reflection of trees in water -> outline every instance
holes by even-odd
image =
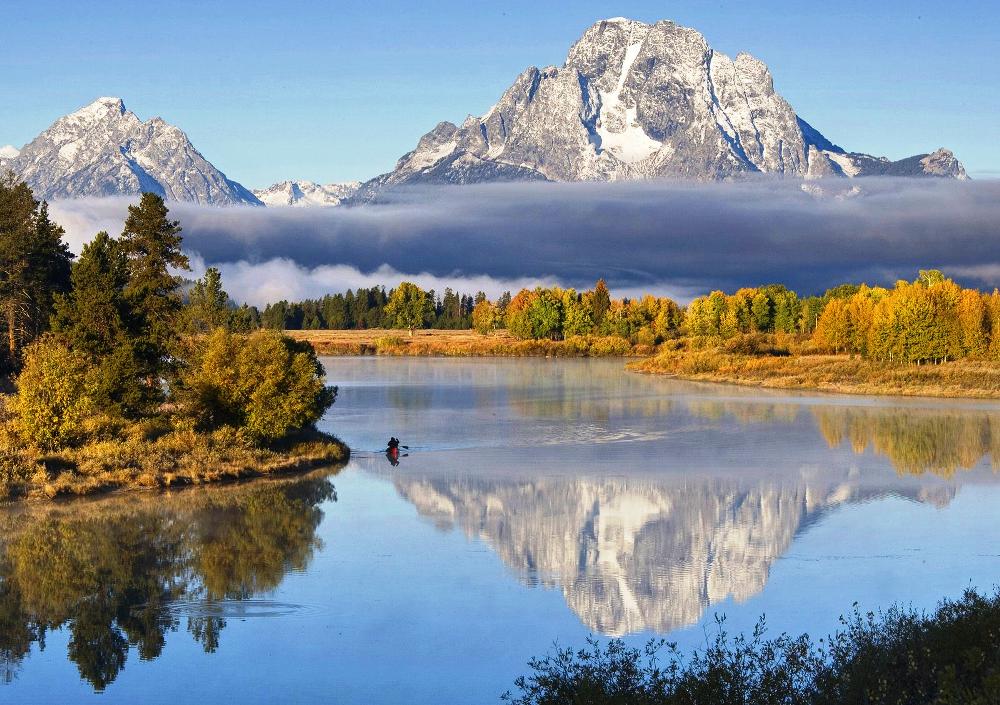
[[[59,511],[34,519],[15,515],[4,517],[6,539],[0,559],[0,660],[5,678],[10,681],[35,642],[44,646],[45,633],[69,624],[68,656],[97,691],[108,687],[124,666],[131,646],[143,660],[156,659],[165,647],[166,633],[180,626],[169,605],[177,601],[198,602],[199,608],[187,622],[187,629],[208,652],[216,650],[225,623],[223,610],[214,610],[212,605],[224,600],[240,600],[277,587],[288,570],[305,568],[319,543],[314,533],[323,515],[317,504],[335,495],[329,480],[317,479],[180,494],[170,500],[160,497],[135,505],[135,498]]]
[[[711,420],[720,420],[724,418],[731,418],[742,424],[767,423],[792,423],[797,420],[802,408],[800,404],[788,403],[763,403],[755,401],[720,401],[704,398],[694,398],[687,401],[686,408],[691,414],[700,418]]]
[[[949,478],[959,469],[971,469],[988,455],[995,470],[1000,464],[1000,415],[985,412],[918,409],[845,407],[815,407],[813,413],[820,431],[831,448],[848,443],[854,452],[860,454],[870,447],[873,451],[888,458],[899,473],[918,474],[928,472]]]
[[[585,420],[602,423],[614,418],[633,417],[649,418],[670,415],[675,409],[675,400],[662,394],[651,394],[649,378],[632,374],[623,374],[620,368],[603,361],[557,361],[550,365],[531,365],[519,370],[516,382],[507,388],[507,397],[514,411],[522,416],[569,420]]]
[[[864,454],[868,449],[889,459],[898,472],[904,474],[932,473],[949,479],[959,469],[972,469],[988,456],[994,468],[1000,468],[1000,414],[980,410],[892,407],[830,406],[809,406],[818,429],[831,448],[847,445],[857,454]],[[804,406],[792,403],[770,403],[763,401],[697,399],[689,399],[684,408],[696,417],[717,421],[728,417],[742,424],[794,423]]]

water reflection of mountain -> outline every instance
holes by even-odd
[[[197,491],[137,500],[134,496],[52,508],[10,509],[0,514],[0,670],[10,682],[35,643],[44,648],[46,633],[69,625],[68,657],[98,692],[113,682],[124,667],[133,646],[142,660],[156,659],[165,647],[167,634],[183,626],[207,653],[217,650],[228,615],[243,613],[247,599],[278,586],[287,571],[306,567],[319,543],[314,533],[323,515],[317,504],[335,496],[332,484],[320,474],[299,480]]]
[[[857,486],[850,481],[806,484],[760,483],[748,486],[732,479],[693,476],[686,481],[658,482],[639,479],[612,480],[559,478],[503,481],[484,479],[396,479],[397,490],[423,514],[443,528],[460,527],[468,536],[483,538],[524,582],[561,589],[569,606],[590,629],[611,636],[647,630],[663,633],[696,623],[710,606],[728,598],[743,601],[763,590],[772,563],[788,549],[796,533],[831,507],[881,494],[885,491]],[[912,487],[899,492],[919,501],[948,502],[955,489],[939,485],[933,488]]]

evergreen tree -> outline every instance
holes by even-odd
[[[10,174],[0,179],[0,305],[6,330],[6,358],[3,366],[9,370],[17,367],[22,348],[47,329],[56,295],[66,291],[69,286],[69,273],[72,256],[63,240],[64,230],[49,219],[47,205],[35,200],[29,187]]]
[[[124,293],[128,282],[127,262],[119,244],[105,232],[101,232],[84,248],[78,261],[73,265],[71,273],[72,288],[69,293],[56,298],[52,327],[74,351],[85,355],[99,370],[95,399],[100,409],[127,414],[141,412],[147,397],[142,366],[136,354],[136,342],[131,333],[130,326],[132,314]]]
[[[189,332],[198,333],[205,333],[220,327],[231,328],[232,310],[231,300],[226,292],[222,289],[221,275],[218,269],[210,266],[206,271],[204,277],[196,281],[189,294],[188,304],[186,310],[186,326]]]
[[[610,293],[604,280],[600,278],[595,287],[592,303],[592,314],[595,327],[600,327],[604,321],[605,316],[610,306],[611,302]]]
[[[171,272],[179,270],[186,271],[190,269],[188,258],[181,251],[181,229],[178,222],[168,219],[168,210],[161,196],[144,192],[138,206],[130,206],[120,242],[120,246],[126,260],[128,280],[124,293],[130,308],[132,335],[135,342],[136,357],[146,378],[149,402],[153,403],[162,397],[160,378],[170,372],[170,349],[178,338],[178,319],[184,305],[180,292],[181,278]]]

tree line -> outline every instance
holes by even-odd
[[[320,298],[291,302],[285,300],[268,304],[261,313],[252,308],[250,315],[264,328],[291,330],[358,330],[394,327],[394,317],[392,309],[387,314],[386,309],[396,290],[377,286],[326,295]],[[472,327],[472,311],[477,302],[486,298],[482,291],[472,297],[446,288],[442,296],[434,290],[420,292],[426,303],[421,301],[420,327],[439,329],[468,329]]]
[[[937,270],[921,270],[914,281],[899,280],[891,287],[845,284],[830,289],[822,295],[802,299],[781,285],[741,289],[730,295],[717,291],[692,301],[687,309],[684,326],[689,335],[712,336],[727,339],[750,333],[784,333],[808,336],[818,351],[853,354],[880,361],[918,363],[963,359],[1000,360],[1000,292],[985,293],[975,289],[962,287]]]

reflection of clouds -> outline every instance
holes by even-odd
[[[550,479],[504,482],[484,479],[424,480],[396,477],[397,489],[424,516],[442,528],[459,527],[469,536],[484,539],[524,581],[561,589],[569,606],[590,629],[612,636],[648,630],[664,633],[697,622],[708,607],[729,598],[742,602],[763,590],[772,562],[787,550],[798,530],[830,507],[858,498],[863,492],[847,482],[824,484],[760,484],[745,486],[734,480],[691,477],[687,482],[668,484],[642,480]]]

